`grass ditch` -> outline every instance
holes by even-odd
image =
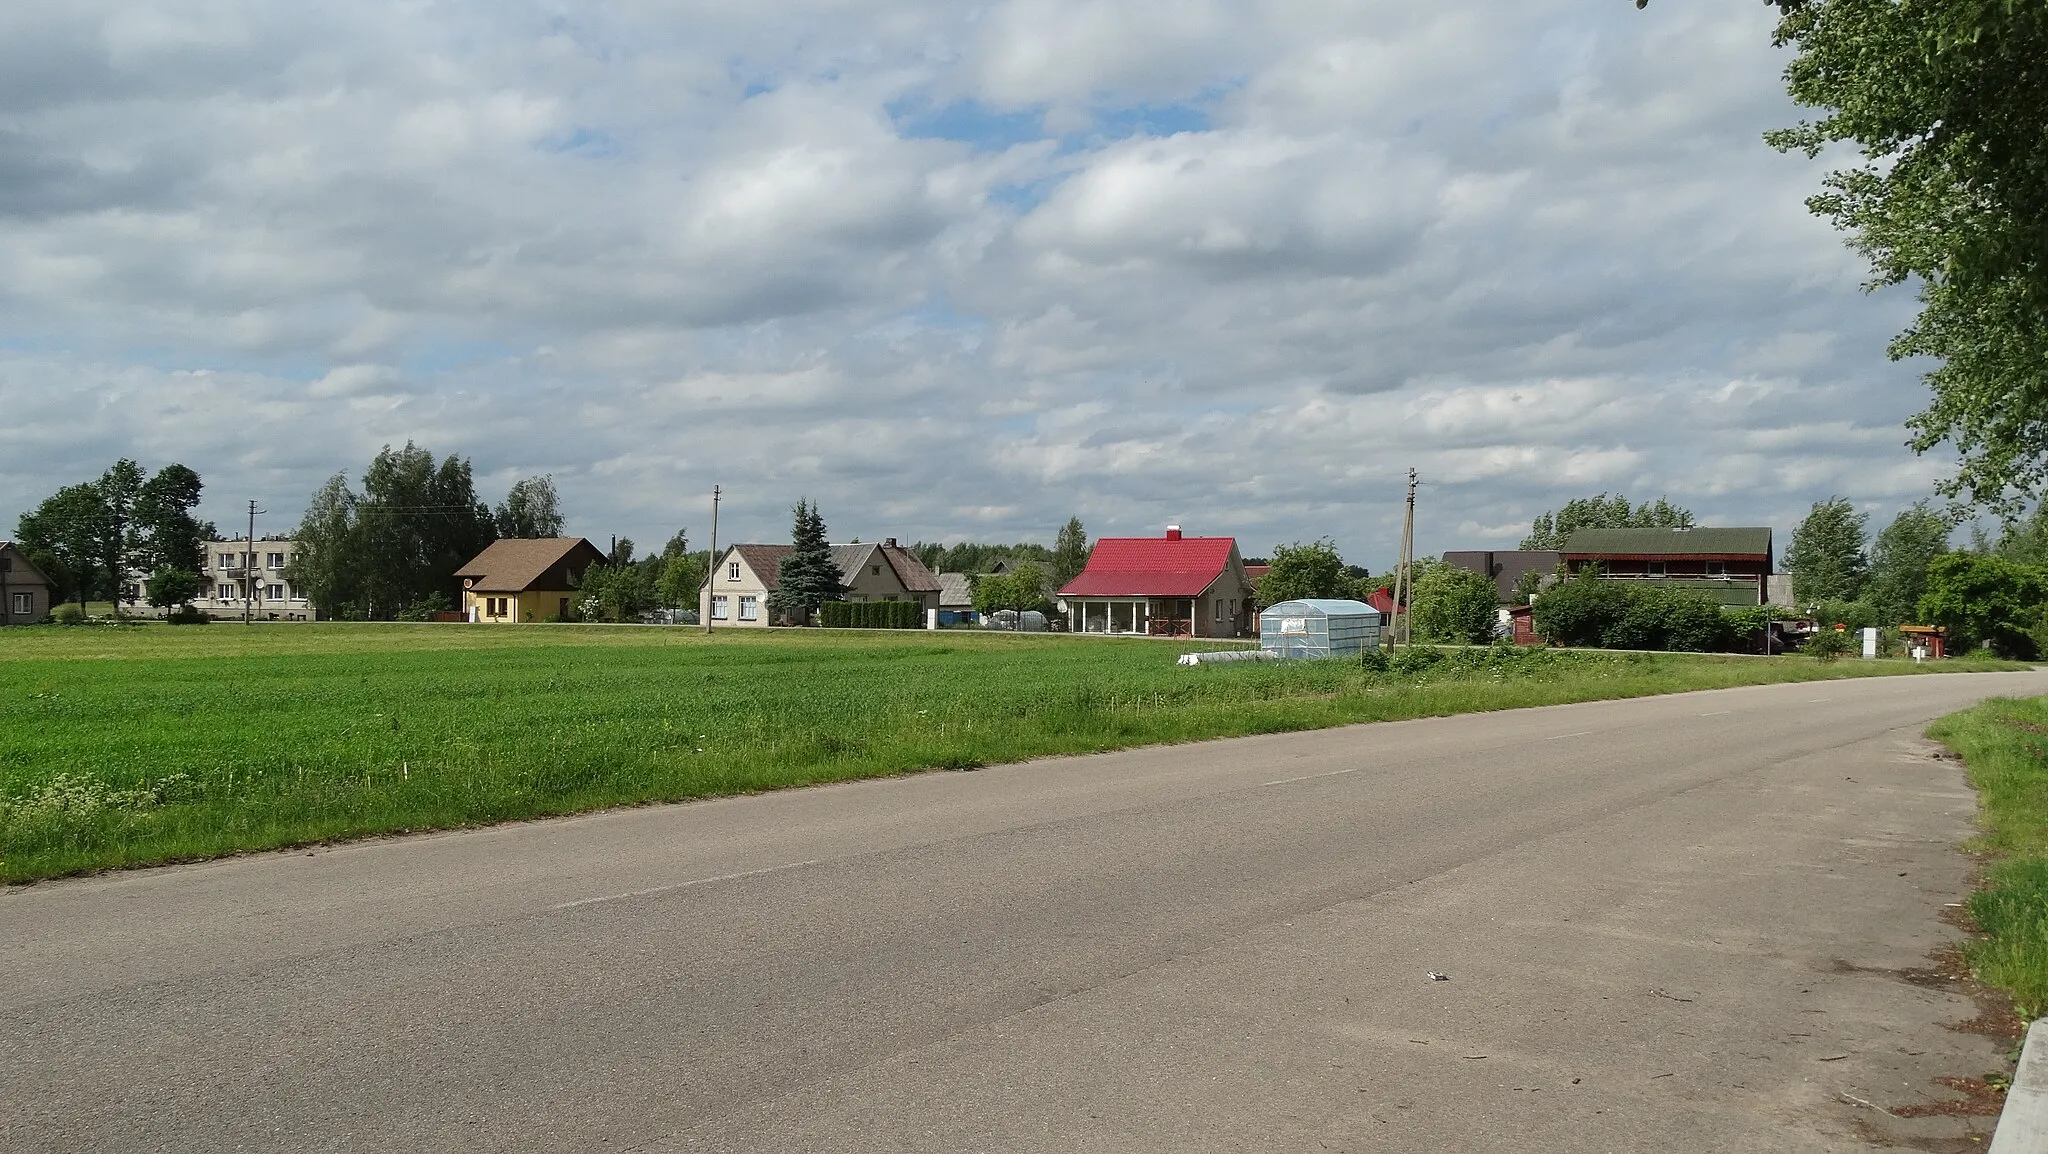
[[[1916,672],[1911,663],[1513,650],[1418,651],[1385,671],[1346,661],[1176,666],[1182,647],[1145,640],[961,633],[735,632],[708,637],[679,629],[310,624],[252,627],[9,630],[0,634],[0,880],[11,882],[393,832],[484,824],[628,804],[676,800],[1163,743],[1763,683]]]
[[[1990,859],[1977,892],[1968,900],[1967,909],[1984,936],[1963,942],[1963,953],[1976,979],[2009,992],[2019,1015],[2028,1022],[2048,1013],[2048,698],[1997,699],[1938,721],[1928,731],[1962,758],[1980,799],[1981,834],[1970,847]]]

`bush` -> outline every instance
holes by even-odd
[[[1805,642],[1801,651],[1825,663],[1830,663],[1855,650],[1857,646],[1855,635],[1846,631],[1838,631],[1830,627],[1824,627]]]
[[[1733,618],[1711,597],[1687,590],[1662,587],[1654,583],[1604,580],[1587,570],[1544,593],[1534,602],[1532,614],[1537,631],[1550,644],[1577,647],[1708,652],[1725,649],[1749,634],[1746,617]]]
[[[1493,641],[1498,632],[1498,593],[1493,581],[1482,573],[1438,561],[1427,565],[1418,562],[1411,613],[1411,625],[1417,635],[1425,640],[1464,644],[1484,644]]]
[[[207,625],[213,621],[210,615],[190,605],[183,605],[168,612],[164,620],[171,625]]]
[[[1444,650],[1434,646],[1424,645],[1411,645],[1401,649],[1392,657],[1389,668],[1392,672],[1406,675],[1420,673],[1442,662],[1445,658]]]
[[[1385,649],[1376,646],[1362,651],[1359,658],[1360,665],[1369,672],[1386,672],[1390,666],[1390,657]]]
[[[2048,605],[2048,574],[2038,568],[1991,556],[1952,552],[1935,558],[1928,567],[1927,588],[1918,605],[1923,622],[1947,627],[1950,653],[1961,654],[1986,642],[2001,656],[2030,661],[2039,654],[2044,607]]]
[[[50,617],[57,624],[65,626],[78,626],[86,624],[87,618],[84,610],[75,603],[66,603],[56,606],[52,611]]]
[[[830,628],[880,629],[914,629],[922,627],[922,604],[915,601],[887,601],[853,602],[829,601],[821,604],[819,611],[819,625]]]

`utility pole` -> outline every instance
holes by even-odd
[[[1412,633],[1408,609],[1413,589],[1413,539],[1417,476],[1416,469],[1410,468],[1407,472],[1406,504],[1394,601],[1396,646],[1406,646],[1411,642]]]
[[[247,551],[244,555],[244,625],[252,623],[252,605],[257,589],[257,577],[254,526],[256,516],[267,511],[258,509],[256,500],[249,500],[248,505],[248,528]]]
[[[713,632],[712,607],[716,584],[716,568],[719,559],[717,548],[718,516],[721,493],[721,487],[715,484],[713,491],[713,509],[711,525],[710,548],[703,606],[705,632],[709,635]]]

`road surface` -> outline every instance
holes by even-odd
[[[2048,673],[1923,676],[1764,687],[1263,737],[820,788],[18,887],[0,893],[0,1148],[9,1151],[1474,1151],[1829,1151],[1896,1137],[1945,1149],[1989,1128],[1989,1118],[1897,1119],[1879,1109],[1956,1097],[1930,1079],[1991,1070],[2003,1044],[1943,1027],[1976,1012],[1962,995],[1900,978],[1955,934],[1940,914],[1966,892],[1971,799],[1958,767],[1917,736],[1928,720],[1992,695],[2048,692]]]

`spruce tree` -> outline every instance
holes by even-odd
[[[769,598],[769,607],[774,613],[799,624],[807,624],[822,602],[839,598],[843,592],[838,566],[832,555],[822,514],[806,498],[800,500],[793,510],[792,551],[781,560],[778,575],[778,588]]]
[[[1090,552],[1086,532],[1081,520],[1076,516],[1071,518],[1057,535],[1051,565],[1051,580],[1054,591],[1061,589],[1078,577],[1085,567]]]

